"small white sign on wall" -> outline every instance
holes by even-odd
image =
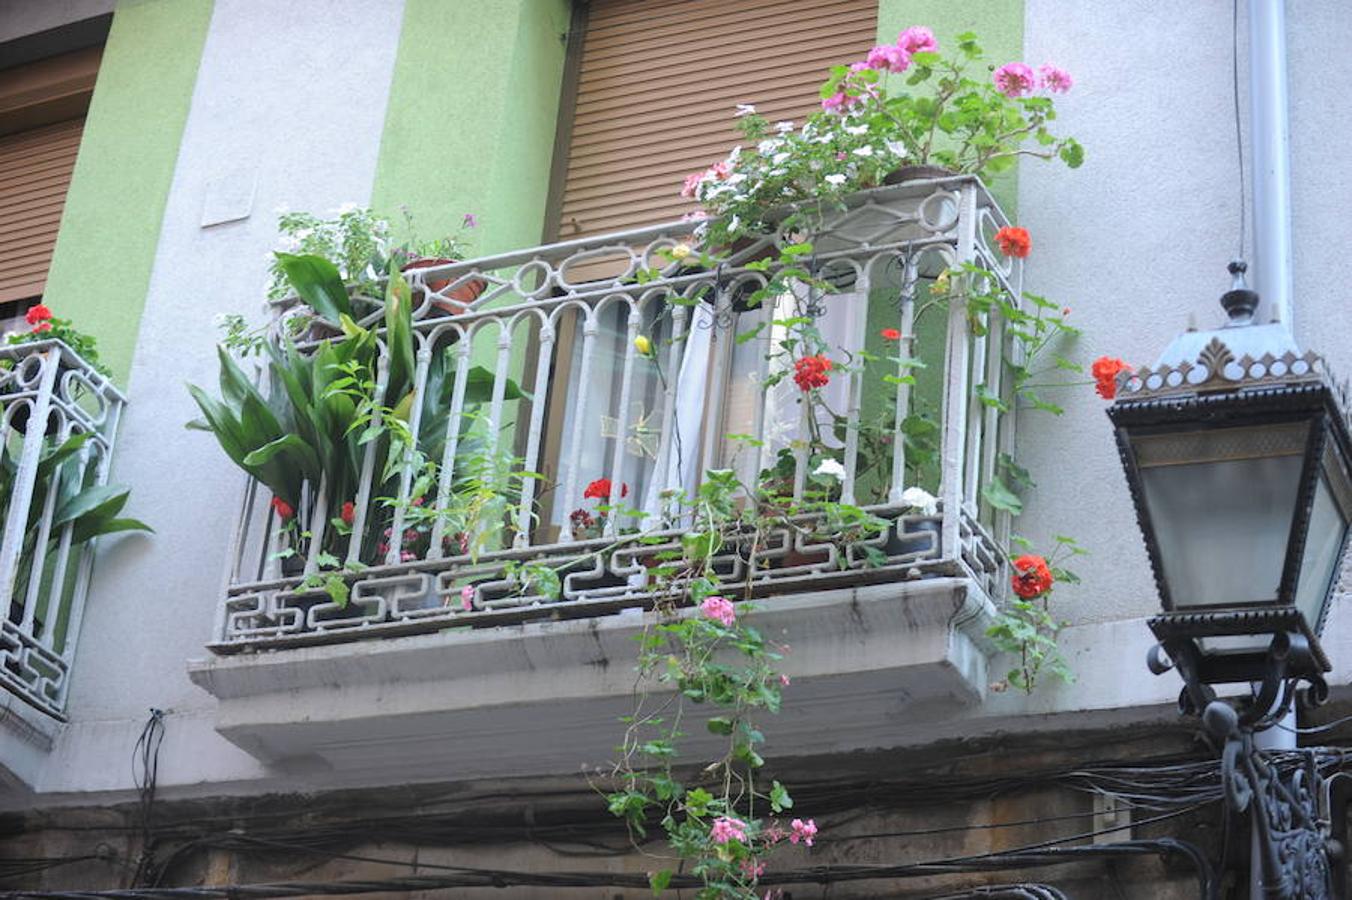
[[[251,169],[229,172],[208,180],[206,184],[201,224],[202,228],[245,219],[250,216],[257,186],[257,172]]]

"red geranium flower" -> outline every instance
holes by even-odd
[[[1006,226],[999,229],[994,236],[1002,254],[1013,257],[1024,258],[1028,256],[1031,250],[1031,239],[1027,230],[1021,227]]]
[[[294,516],[295,512],[293,507],[280,497],[274,497],[271,502],[272,507],[282,521],[288,521]]]
[[[52,327],[50,322],[44,321],[34,326],[31,333],[44,333],[50,331]]]
[[[883,339],[889,341],[899,341],[902,336],[901,332],[897,329],[893,328],[886,328],[881,330],[880,334]]]
[[[1106,400],[1111,400],[1115,398],[1117,387],[1117,377],[1123,371],[1129,371],[1129,367],[1122,359],[1103,356],[1094,361],[1091,366],[1091,373],[1096,382],[1095,389],[1099,396]]]
[[[588,484],[583,495],[584,499],[596,499],[607,501],[611,495],[612,483],[609,478],[599,478]],[[620,496],[625,497],[628,493],[628,485],[622,482]]]
[[[353,501],[347,501],[341,506],[340,517],[343,523],[348,526],[352,526],[355,516],[355,505]]]
[[[1015,593],[1023,599],[1032,599],[1045,593],[1053,587],[1054,578],[1043,556],[1027,554],[1016,558],[1012,563],[1017,573],[1012,576],[1012,586]]]
[[[52,311],[46,306],[42,304],[37,304],[27,310],[25,318],[28,324],[35,326],[52,318]],[[33,329],[36,331],[45,329]]]
[[[830,382],[830,373],[832,366],[830,359],[823,355],[816,355],[799,359],[795,363],[795,373],[793,378],[800,390],[806,392],[815,388],[825,387]]]

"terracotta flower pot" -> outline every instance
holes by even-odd
[[[449,299],[433,298],[432,305],[453,315],[463,314],[469,310],[469,306],[480,296],[488,286],[482,279],[474,279],[455,288],[445,295]],[[442,258],[414,258],[404,265],[404,271],[454,264],[457,260]],[[453,279],[431,279],[426,282],[427,290],[434,294],[441,294]]]
[[[958,174],[952,170],[943,167],[931,165],[907,165],[894,170],[883,177],[883,185],[895,185],[911,181],[935,178],[949,177]]]

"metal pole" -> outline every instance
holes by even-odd
[[[1255,288],[1269,305],[1271,320],[1293,326],[1291,303],[1293,294],[1291,221],[1290,148],[1288,116],[1288,91],[1284,0],[1249,0],[1250,72],[1250,139],[1253,171],[1252,202],[1254,225]]]

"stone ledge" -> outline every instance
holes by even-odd
[[[395,768],[403,781],[576,771],[577,765],[604,763],[616,741],[618,717],[629,712],[634,684],[635,637],[654,617],[638,611],[590,620],[534,623],[475,631],[449,630],[427,635],[203,659],[189,662],[189,678],[219,700],[216,731],[279,772],[326,770],[342,784],[378,780]],[[762,602],[754,618],[763,634],[793,645],[785,667],[793,681],[794,724],[776,734],[777,744],[807,752],[835,752],[878,745],[878,722],[908,709],[979,706],[988,682],[984,633],[991,611],[989,599],[966,578],[938,578],[776,598]]]
[[[0,689],[0,793],[18,796],[29,796],[37,784],[37,778],[62,727],[62,723],[39,711],[8,690]]]

